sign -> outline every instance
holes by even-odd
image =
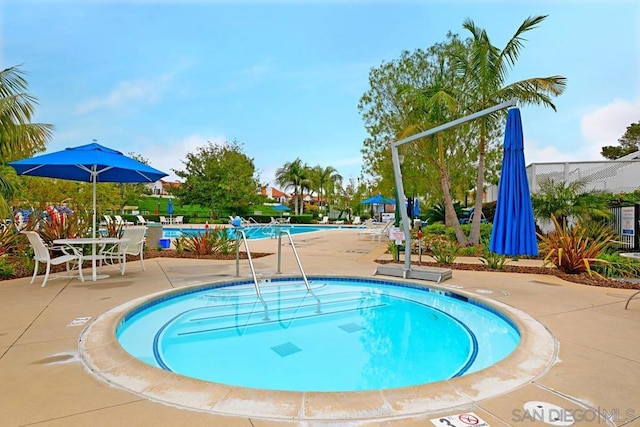
[[[385,212],[381,213],[381,222],[386,222],[395,220],[394,219],[394,213],[388,213]]]
[[[634,212],[635,208],[633,206],[629,207],[621,207],[621,226],[623,235],[631,235],[631,236],[635,235],[635,220],[634,222],[635,217]]]
[[[389,240],[395,240],[397,244],[401,244],[402,241],[404,241],[404,233],[401,228],[397,227],[390,227],[389,232]]]
[[[432,425],[439,427],[489,427],[489,424],[480,418],[479,416],[472,412],[468,413],[465,413],[431,419]]]

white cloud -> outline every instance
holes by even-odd
[[[582,115],[580,122],[580,128],[582,137],[579,148],[573,147],[564,147],[565,151],[558,147],[541,145],[537,140],[525,139],[525,155],[526,163],[565,162],[604,160],[600,153],[603,146],[618,144],[618,140],[625,132],[628,125],[640,121],[640,101],[631,101],[616,99],[608,104],[587,110]]]
[[[618,139],[626,132],[626,128],[631,124],[640,121],[640,101],[633,102],[621,99],[617,99],[610,103],[595,109],[585,114],[581,120],[581,131],[585,144],[585,151],[589,156],[588,160],[597,160],[602,159],[600,153],[602,146],[613,145],[618,145]]]
[[[76,111],[77,114],[83,114],[104,108],[111,109],[136,102],[155,103],[168,88],[171,80],[170,75],[165,75],[154,79],[148,80],[126,81],[121,82],[107,95],[90,99],[77,106]]]

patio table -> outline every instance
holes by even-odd
[[[66,238],[53,240],[53,243],[57,245],[78,246],[90,244],[92,248],[91,255],[82,255],[82,261],[90,259],[92,263],[92,279],[94,282],[99,279],[103,279],[109,277],[109,275],[103,274],[98,275],[96,271],[96,265],[98,260],[106,260],[106,255],[100,255],[97,251],[97,247],[109,244],[120,244],[128,242],[128,239],[124,239],[108,237],[98,237],[96,238]]]

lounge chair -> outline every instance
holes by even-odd
[[[372,240],[376,240],[381,241],[383,237],[387,237],[390,228],[394,221],[389,221],[382,225],[374,225],[358,231],[357,235],[362,235],[371,236]]]
[[[323,216],[321,221],[319,221],[319,224],[328,224],[329,222],[329,217],[327,216]]]
[[[137,225],[145,225],[147,224],[147,220],[141,215],[137,215]]]
[[[356,216],[353,218],[352,225],[358,225],[362,224],[362,222],[360,216]]]
[[[101,221],[99,225],[105,226],[109,226],[110,224],[114,222],[114,220],[108,215],[103,215],[104,221]]]
[[[121,225],[126,226],[133,225],[133,222],[123,220],[123,218],[119,215],[114,215],[115,221],[117,225]]]
[[[23,231],[22,233],[26,235],[33,249],[35,262],[34,273],[30,282],[33,283],[38,272],[39,263],[45,263],[46,267],[44,279],[41,286],[45,287],[50,273],[51,265],[66,264],[67,274],[77,267],[79,272],[79,278],[84,283],[84,278],[82,274],[82,254],[79,250],[69,246],[49,247],[48,248],[38,233],[34,231]],[[58,250],[62,252],[62,255],[55,257],[51,257],[51,250]],[[72,262],[75,264],[73,268],[69,268]]]

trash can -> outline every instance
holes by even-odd
[[[171,240],[167,238],[161,238],[163,239],[159,239],[159,246],[163,249],[169,249],[171,245]]]
[[[157,249],[160,245],[159,240],[163,238],[163,231],[162,224],[158,223],[147,223],[146,239],[146,243],[147,247],[151,249]]]

